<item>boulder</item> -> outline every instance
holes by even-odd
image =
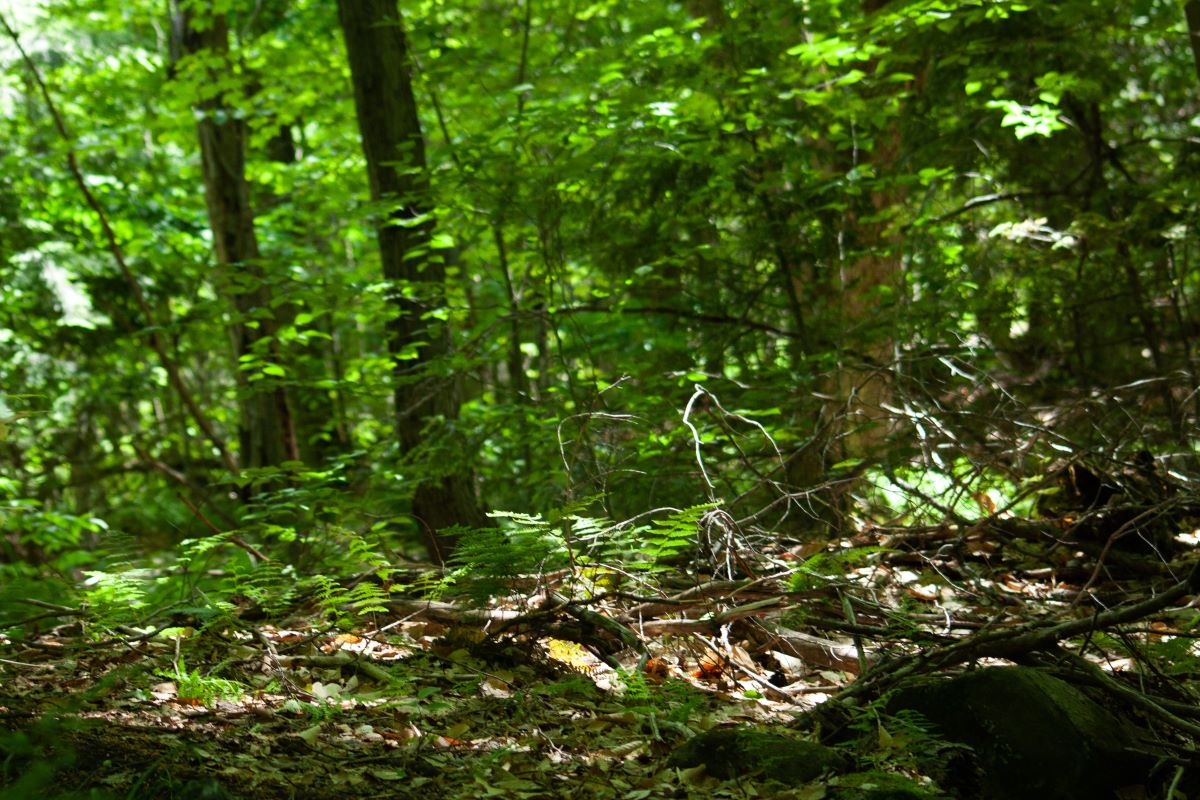
[[[947,787],[963,795],[993,800],[1023,800],[1040,797],[1062,800],[1095,800],[1114,797],[1117,788],[1144,782],[1146,764],[1129,751],[1130,739],[1118,718],[1071,684],[1029,667],[991,667],[952,678],[911,685],[900,690],[889,702],[888,712],[914,711],[935,725],[932,733],[946,740],[968,746],[973,753],[972,769],[934,776]]]
[[[753,773],[763,778],[794,785],[802,784],[815,779],[826,772],[847,769],[850,760],[837,750],[809,741],[755,727],[729,727],[715,729],[695,736],[672,753],[668,763],[672,766],[690,768],[703,765],[710,776],[723,780]]]

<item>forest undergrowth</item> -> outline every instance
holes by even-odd
[[[572,510],[555,516],[496,512],[494,527],[462,532],[453,559],[445,568],[410,560],[366,533],[327,527],[325,544],[344,554],[334,565],[305,573],[282,561],[297,550],[248,530],[221,531],[183,542],[175,556],[90,570],[68,603],[20,582],[28,596],[7,595],[0,643],[6,796],[151,797],[485,796],[536,797],[783,796],[813,798],[837,791],[837,775],[789,786],[680,766],[669,754],[698,733],[734,724],[778,725],[829,739],[859,763],[941,790],[923,771],[922,754],[937,748],[930,734],[885,713],[882,703],[904,679],[994,664],[1035,664],[1054,668],[1136,707],[1183,760],[1200,723],[1191,699],[1200,580],[1195,561],[1196,478],[1184,460],[1125,449],[1111,454],[1060,447],[1061,457],[1025,477],[981,460],[936,458],[924,465],[846,464],[847,477],[787,498],[821,533],[787,537],[734,517],[718,501],[616,521]]]

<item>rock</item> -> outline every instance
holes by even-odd
[[[815,779],[828,771],[847,769],[850,761],[837,750],[812,742],[759,728],[733,727],[715,729],[694,737],[676,750],[667,762],[672,766],[689,768],[703,765],[709,775],[722,780],[753,773],[765,778],[793,785],[802,784]]]
[[[1144,781],[1144,765],[1128,750],[1129,738],[1121,723],[1109,712],[1072,685],[1034,669],[1022,667],[994,667],[975,671],[952,679],[914,685],[901,689],[889,703],[888,712],[894,714],[903,710],[915,711],[936,725],[934,735],[971,747],[978,786],[963,786],[963,774],[935,776],[964,795],[995,800],[1025,800],[1034,796],[1063,800],[1094,800],[1113,797],[1117,788]]]

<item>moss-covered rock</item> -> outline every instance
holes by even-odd
[[[1139,761],[1128,751],[1129,737],[1119,721],[1108,711],[1072,685],[1034,669],[1021,667],[996,667],[979,670],[951,679],[911,686],[899,691],[889,705],[889,711],[914,710],[938,726],[935,733],[950,741],[964,744],[973,749],[977,786],[959,786],[960,791],[991,800],[1024,800],[1035,796],[1065,800],[1093,800],[1112,797],[1117,787],[1141,782]]]
[[[753,773],[761,777],[794,785],[811,781],[826,772],[848,768],[849,760],[838,751],[816,743],[799,739],[780,733],[752,727],[717,728],[696,736],[676,750],[670,757],[669,765],[689,768],[703,765],[709,775],[722,780]]]

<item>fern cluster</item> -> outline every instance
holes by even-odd
[[[497,511],[489,515],[499,523],[498,527],[465,531],[451,560],[468,579],[468,593],[477,596],[494,596],[506,592],[510,578],[551,573],[570,568],[576,577],[596,585],[602,583],[606,565],[620,565],[621,571],[631,570],[649,572],[667,568],[664,563],[696,549],[701,518],[715,507],[713,502],[675,511],[665,517],[644,524],[565,512],[555,516]]]
[[[886,548],[871,546],[817,552],[803,562],[789,579],[789,590],[793,592],[801,592],[823,587],[840,580],[849,570],[867,563],[874,556],[888,551]]]
[[[245,693],[245,687],[238,682],[204,675],[199,669],[188,671],[184,658],[180,656],[174,671],[159,670],[156,674],[175,682],[179,700],[194,701],[204,705],[210,705],[215,701],[221,699],[237,699]]]
[[[128,621],[129,611],[143,608],[148,604],[149,582],[146,570],[129,569],[122,571],[118,569],[110,571],[94,570],[84,574],[88,577],[85,585],[90,586],[89,601],[94,610],[98,613],[101,625],[111,616],[118,621]]]
[[[278,561],[264,561],[248,569],[236,569],[225,584],[225,590],[230,594],[240,594],[262,609],[267,616],[274,617],[281,615],[298,599],[299,589],[293,567]]]
[[[344,587],[334,578],[324,575],[314,575],[315,593],[320,611],[324,617],[335,619],[339,624],[350,624],[354,618],[344,612],[347,606],[355,616],[362,616],[375,613],[386,613],[389,594],[379,583],[368,579],[357,582],[349,588]]]

